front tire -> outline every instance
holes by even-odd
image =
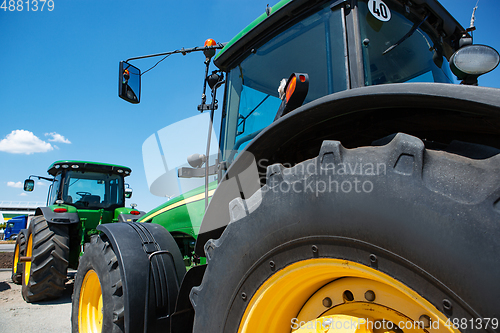
[[[90,333],[99,332],[119,333],[124,332],[124,299],[121,275],[116,255],[109,242],[101,236],[93,236],[89,244],[86,245],[84,254],[80,259],[78,270],[75,279],[74,291],[72,299],[72,333]]]
[[[31,261],[24,263],[22,286],[22,293],[23,297],[26,302],[33,302],[58,298],[63,295],[67,273],[69,253],[69,236],[67,226],[48,223],[43,216],[36,216],[32,221],[28,230],[26,245],[26,257],[31,257]]]
[[[218,240],[210,240],[205,246],[208,266],[201,285],[193,289],[190,296],[195,310],[194,332],[286,332],[306,326],[305,332],[317,332],[315,323],[356,322],[364,318],[369,323],[423,323],[414,330],[421,332],[437,325],[442,332],[455,331],[446,324],[466,320],[470,323],[500,316],[500,269],[497,258],[500,248],[500,154],[484,160],[473,160],[449,153],[427,150],[418,138],[399,133],[387,146],[345,149],[338,142],[325,141],[317,158],[305,161],[291,168],[275,165],[268,167],[266,185],[247,200],[235,199],[230,204],[231,222]],[[396,333],[409,327],[396,327]],[[485,331],[493,331],[491,324]]]

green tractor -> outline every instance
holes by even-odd
[[[138,222],[101,225],[80,260],[73,293],[72,332],[207,332],[212,333],[301,332],[440,332],[498,332],[500,313],[500,132],[500,89],[477,87],[477,77],[496,68],[500,59],[498,52],[488,46],[472,44],[471,28],[465,29],[435,0],[284,0],[271,7],[226,45],[208,40],[204,47],[174,51],[162,55],[203,51],[212,102],[207,104],[204,89],[199,109],[209,122],[218,114],[221,119],[219,146],[214,160],[210,125],[206,152],[183,149],[190,166],[174,163],[162,140],[162,133],[198,133],[193,125],[175,131],[161,130],[145,142],[142,152],[150,152],[161,167],[145,166],[151,192],[187,180],[204,181],[143,216]],[[136,57],[120,63],[119,96],[132,103],[140,103],[140,69],[130,64]],[[222,102],[217,104],[217,88],[225,85]],[[194,266],[186,271],[184,257],[189,256]],[[212,58],[217,69],[208,75]],[[454,74],[463,84],[454,84]]]
[[[125,199],[131,197],[132,191],[123,179],[131,173],[130,168],[118,165],[80,161],[55,161],[47,171],[54,178],[31,176],[24,182],[24,191],[34,191],[34,177],[52,182],[48,190],[47,207],[38,207],[27,227],[20,232],[16,241],[11,279],[18,284],[22,284],[22,295],[26,302],[34,302],[60,297],[64,291],[68,268],[77,269],[79,260],[91,236],[98,233],[96,229],[98,225],[114,222],[135,222],[145,213],[132,208],[125,208]]]

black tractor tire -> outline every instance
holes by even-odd
[[[116,254],[105,235],[100,236],[92,236],[90,243],[86,244],[84,253],[80,259],[79,265],[75,279],[74,290],[72,298],[72,333],[85,332],[95,332],[118,333],[124,332],[124,298],[122,278]],[[97,309],[99,305],[95,303],[99,299],[99,294],[102,298],[101,304],[102,308]],[[93,274],[97,275],[98,280],[93,280],[90,278]],[[92,315],[97,313],[101,313],[101,317]],[[88,309],[94,309],[89,314]]]
[[[18,285],[22,284],[23,263],[18,261],[21,256],[25,256],[26,244],[26,237],[27,229],[22,229],[19,233],[16,239],[13,258],[12,271],[11,277],[13,282]]]
[[[38,216],[32,219],[26,238],[26,256],[31,258],[31,263],[24,263],[22,289],[22,294],[25,301],[30,303],[39,301],[59,298],[63,293],[67,276],[67,272],[69,255],[69,240],[68,226],[50,223],[42,216]]]
[[[497,261],[500,247],[500,155],[476,160],[445,152],[426,149],[419,138],[399,133],[386,146],[345,149],[338,141],[325,141],[317,158],[305,161],[288,169],[278,164],[268,166],[266,185],[249,198],[233,200],[229,206],[231,221],[219,239],[209,241],[204,245],[208,266],[201,285],[192,289],[190,296],[195,311],[194,332],[249,332],[253,329],[242,329],[243,321],[251,318],[249,310],[271,317],[268,322],[259,317],[255,320],[281,328],[263,327],[254,331],[290,332],[291,326],[305,304],[324,286],[356,276],[353,272],[367,272],[367,276],[382,277],[390,282],[386,287],[404,291],[427,306],[429,321],[454,323],[468,321],[465,327],[458,327],[462,332],[478,329],[484,318],[500,318],[500,266]],[[323,311],[339,309],[358,304],[378,303],[373,289],[357,294],[346,289],[338,299],[323,298]],[[309,286],[312,292],[299,294],[295,291],[310,283],[297,273],[285,275],[292,268],[299,267],[303,273],[309,272],[304,264],[309,263],[314,267],[319,262],[340,263],[334,276],[329,275],[328,267],[309,276],[318,284]],[[293,300],[272,287],[280,281],[291,282],[289,293],[297,297]],[[482,325],[482,331],[497,332],[498,327]],[[406,308],[395,308],[401,313],[405,314]],[[288,317],[279,314],[290,312]]]

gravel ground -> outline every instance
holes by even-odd
[[[11,270],[2,269],[0,272],[0,332],[10,332],[14,333],[21,332],[37,333],[39,332],[62,333],[71,331],[71,296],[73,289],[73,281],[74,271],[69,273],[69,278],[66,284],[66,289],[63,296],[56,300],[33,303],[26,303],[23,299],[21,293],[21,286],[13,283],[11,279]]]

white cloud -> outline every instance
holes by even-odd
[[[10,181],[8,183],[7,181],[7,186],[17,188],[23,188],[23,183],[19,181],[20,182],[16,182]]]
[[[50,139],[49,137],[48,141],[55,142],[59,142],[69,144],[71,144],[71,142],[63,136],[55,132],[50,132],[52,133],[45,133],[45,136],[50,136]]]
[[[52,145],[40,139],[31,132],[24,130],[14,130],[9,134],[2,140],[0,142],[0,151],[16,154],[29,154],[41,152],[47,152],[53,150]]]

